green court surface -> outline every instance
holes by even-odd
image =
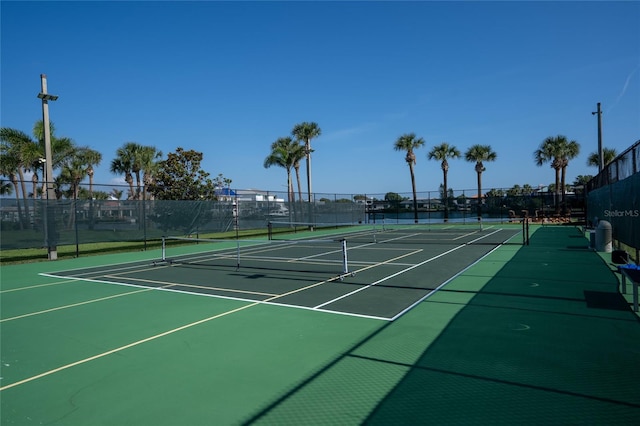
[[[349,274],[343,274],[341,252],[304,243],[287,248],[276,244],[243,248],[238,258],[231,246],[213,250],[203,245],[184,262],[159,262],[160,251],[80,258],[72,260],[1,267],[1,425],[165,425],[318,424],[637,424],[640,417],[640,322],[618,290],[619,279],[606,256],[587,249],[588,241],[575,226],[532,227],[530,245],[522,245],[518,227],[506,225],[472,233],[446,234],[438,241],[428,240],[434,233],[409,241],[354,239],[348,242]],[[194,247],[176,247],[170,255],[179,260]],[[474,240],[481,235],[486,244]]]

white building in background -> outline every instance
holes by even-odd
[[[278,194],[267,191],[263,191],[254,189],[246,189],[244,190],[232,190],[233,197],[241,203],[245,202],[268,203],[279,203],[284,204],[285,202],[284,198],[279,198]]]
[[[279,198],[277,193],[272,193],[268,191],[264,191],[255,189],[233,190],[224,188],[216,191],[216,194],[221,201],[230,201],[239,205],[239,210],[245,213],[249,212],[260,213],[272,216],[287,216],[289,211],[283,198]]]

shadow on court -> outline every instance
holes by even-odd
[[[637,424],[640,413],[640,396],[637,385],[640,381],[640,370],[636,369],[640,345],[640,323],[617,290],[618,280],[596,253],[584,250],[584,246],[575,246],[575,228],[542,228],[533,235],[530,246],[520,251],[484,286],[423,354],[404,378],[367,419],[367,424],[418,423],[427,419],[433,424],[456,423],[476,424],[489,421],[493,423],[580,424]]]
[[[437,298],[428,299],[400,320],[389,324],[304,383],[252,418],[248,423],[270,423],[318,415],[325,421],[342,421],[359,412],[366,413],[355,423],[375,425],[410,424],[637,424],[640,417],[640,370],[636,367],[640,350],[640,322],[618,291],[618,279],[598,254],[586,249],[575,240],[581,236],[575,227],[542,227],[531,237],[531,245],[518,250],[495,274],[485,274],[481,263],[459,278],[463,284],[439,291]],[[438,314],[456,308],[457,312],[440,330],[428,324]],[[484,286],[464,288],[464,283],[484,280]],[[424,342],[407,338],[416,335],[417,329]],[[468,297],[463,304],[460,296]]]

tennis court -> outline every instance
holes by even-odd
[[[480,229],[475,226],[400,226],[375,229],[367,226],[331,227],[292,234],[279,234],[280,239],[223,241],[187,238],[166,239],[160,259],[99,267],[70,270],[49,274],[53,278],[151,288],[176,292],[186,292],[245,301],[316,310],[345,315],[358,315],[385,320],[394,320],[463,270],[495,248],[510,241],[522,242],[522,229],[518,226],[506,227],[490,226]],[[171,242],[183,243],[178,247],[170,247]]]
[[[533,422],[554,419],[559,423],[587,420],[594,412],[618,424],[636,420],[640,404],[633,390],[639,374],[629,365],[640,345],[637,317],[615,298],[614,276],[594,252],[584,250],[588,241],[573,228],[536,228],[529,247],[520,224],[482,227],[390,227],[386,229],[319,229],[287,236],[287,240],[167,242],[164,250],[74,259],[70,261],[11,266],[2,268],[2,377],[1,382],[2,424],[127,425],[284,424],[364,424],[414,423],[429,416],[439,423],[465,423],[489,419],[496,423],[511,424],[518,418]],[[537,346],[554,344],[543,374],[538,374]],[[610,304],[593,305],[596,292],[611,294]],[[548,264],[561,271],[570,264],[573,276],[551,274]],[[584,348],[590,338],[597,350],[593,358]],[[497,412],[490,395],[500,395],[503,404]],[[584,303],[582,286],[592,294]],[[586,322],[590,330],[579,329]]]

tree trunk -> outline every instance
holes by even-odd
[[[555,183],[554,200],[555,214],[559,214],[560,212],[559,194],[560,188],[560,168],[555,168]]]
[[[416,188],[414,172],[412,163],[409,163],[411,177],[412,185],[413,196],[414,216],[414,223],[418,224],[418,216],[417,201]]]
[[[33,206],[34,222],[33,226],[35,230],[37,226],[35,218],[36,214],[37,204],[36,205],[38,180],[39,178],[37,172],[34,171],[32,178],[32,183],[33,197],[32,202]]]
[[[482,176],[482,172],[478,170],[477,175],[477,198],[478,196],[477,205],[477,209],[478,221],[481,222],[482,218]]]
[[[16,198],[16,202],[18,218],[18,222],[19,224],[20,230],[24,230],[24,224],[23,220],[21,203],[20,196],[19,186],[17,181],[13,175],[11,179],[13,186],[14,184],[14,190]]]
[[[297,183],[299,198],[299,202],[302,202],[303,198],[302,197],[301,188],[301,184],[299,170],[299,164],[295,169]]]
[[[447,176],[447,172],[446,168],[443,167],[443,185],[444,193],[443,197],[444,205],[444,222],[448,222],[449,215],[448,194]]]
[[[18,172],[20,180],[22,192],[22,196],[24,205],[24,214],[23,219],[25,227],[28,229],[30,221],[30,217],[28,203],[28,194],[26,188],[26,183],[24,179],[24,175],[22,169],[23,168],[18,168]]]
[[[291,224],[292,220],[292,214],[295,204],[295,193],[293,187],[291,176],[291,172],[290,169],[287,169],[287,185],[288,199],[289,197],[288,204],[288,211],[289,221]]]
[[[562,212],[565,216],[567,214],[566,195],[565,183],[566,181],[566,166],[563,166],[561,170],[561,198]]]
[[[312,191],[311,180],[311,149],[310,140],[306,140],[306,155],[307,177],[308,197],[309,205],[310,203],[309,207],[311,210]],[[311,220],[311,216],[309,219]]]
[[[128,171],[125,176],[125,180],[128,184],[130,189],[130,193],[128,199],[135,199],[135,196],[133,184],[133,178],[132,176]]]
[[[140,172],[139,170],[135,172],[136,178],[136,190],[135,199],[138,200],[140,199],[141,192],[141,188],[140,181],[141,181],[140,176]]]

